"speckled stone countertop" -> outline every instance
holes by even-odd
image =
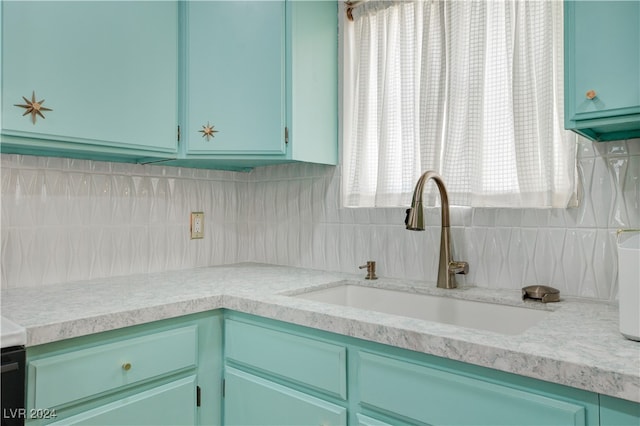
[[[434,284],[381,278],[376,281],[365,281],[362,274],[347,274],[280,266],[247,263],[241,264],[101,279],[34,288],[2,290],[2,315],[27,328],[27,346],[31,346],[187,314],[222,308],[253,314],[483,366],[635,401],[640,403],[640,343],[627,340],[618,332],[618,311],[616,305],[571,299],[552,304],[522,302],[518,291],[472,288],[440,290]],[[329,287],[343,282],[387,288],[400,288],[410,291],[548,310],[550,314],[520,335],[507,335],[290,297],[310,288]]]

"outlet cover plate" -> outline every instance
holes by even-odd
[[[190,218],[190,239],[204,239],[204,212],[192,212]]]

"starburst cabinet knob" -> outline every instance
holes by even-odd
[[[39,116],[44,119],[45,117],[42,111],[52,111],[52,109],[42,106],[45,100],[36,101],[35,91],[33,91],[31,100],[27,99],[26,97],[22,97],[26,104],[14,104],[14,106],[20,107],[26,110],[23,115],[31,114],[32,118],[32,122],[35,126],[36,122],[36,116]]]
[[[218,132],[218,130],[214,130],[214,126],[210,125],[208,121],[206,126],[204,125],[202,126],[202,130],[198,131],[202,133],[202,137],[207,139],[206,140],[208,141],[216,135],[213,134]]]

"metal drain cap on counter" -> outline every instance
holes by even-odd
[[[533,285],[522,288],[522,300],[529,299],[539,300],[543,303],[554,302],[558,302],[560,299],[560,290],[547,286],[541,285]]]

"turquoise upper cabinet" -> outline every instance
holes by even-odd
[[[49,155],[113,161],[148,162],[162,161],[166,165],[247,170],[255,166],[292,161],[337,164],[337,2],[333,0],[217,1],[7,1],[1,2],[2,71],[2,152],[38,155]]]
[[[640,1],[564,1],[565,25],[565,127],[593,140],[602,141],[640,137]]]
[[[159,2],[41,1],[2,1],[2,151],[41,155],[59,155],[109,160],[138,161],[146,157],[174,158],[177,150],[178,62],[178,2],[165,1]],[[45,118],[30,114],[28,109],[17,105],[28,105],[35,99],[36,103],[44,99],[41,112]]]
[[[333,1],[297,1],[183,2],[183,60],[182,99],[180,160],[172,163],[178,165],[240,169],[262,165],[292,161],[302,161],[326,164],[337,164],[337,3]]]
[[[186,120],[183,134],[187,155],[211,154],[216,155],[249,154],[285,155],[285,80],[284,76],[285,58],[285,1],[252,2],[247,1],[198,2],[186,2],[186,43],[184,47],[187,65],[185,78]],[[208,125],[214,129],[210,135],[203,129]]]
[[[338,148],[337,141],[338,125],[337,94],[338,86],[337,71],[338,67],[337,16],[337,3],[331,0],[297,0],[287,2],[287,96],[288,104],[287,113],[291,158],[300,161],[327,164],[338,164]]]

